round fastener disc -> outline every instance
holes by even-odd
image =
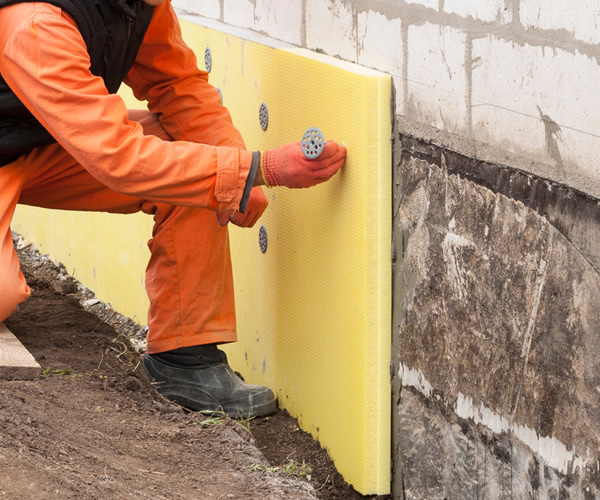
[[[210,73],[212,68],[212,55],[211,51],[209,47],[206,47],[205,52],[205,67],[207,72]]]
[[[266,253],[268,242],[267,233],[266,229],[264,225],[261,225],[259,231],[259,246],[262,253]]]
[[[325,141],[324,137],[320,129],[315,127],[307,129],[303,135],[301,142],[302,151],[306,158],[311,159],[318,158],[324,149]]]
[[[263,131],[266,131],[268,127],[269,119],[268,109],[266,103],[262,102],[260,106],[259,111],[259,122],[261,127]]]

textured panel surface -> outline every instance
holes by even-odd
[[[391,157],[390,78],[380,73],[300,49],[273,48],[185,22],[184,36],[202,58],[207,45],[212,53],[211,83],[221,89],[225,105],[230,108],[234,122],[243,132],[248,148],[262,150],[300,139],[308,127],[319,127],[326,137],[341,141],[348,147],[347,165],[330,182],[307,190],[265,189],[271,204],[255,229],[231,229],[240,342],[227,348],[232,363],[248,381],[268,385],[276,391],[280,406],[286,409],[327,448],[341,473],[361,493],[386,493],[389,487],[390,425],[390,389],[389,385],[391,274]],[[260,103],[266,103],[270,119],[266,132],[261,128],[259,116]],[[260,224],[266,229],[267,249],[263,254],[260,245]]]
[[[143,325],[147,322],[148,299],[144,286],[144,272],[150,254],[145,243],[151,238],[152,218],[142,214],[120,215],[101,213],[61,211],[52,211],[26,206],[18,205],[12,228],[23,236],[27,242],[32,242],[42,253],[47,254],[55,261],[63,263],[69,273],[94,292],[99,299],[110,304],[116,310],[128,316]]]
[[[390,399],[389,368],[391,341],[391,127],[390,106],[391,78],[385,74],[302,49],[276,48],[183,20],[184,39],[194,48],[202,65],[208,45],[212,58],[210,82],[218,88],[249,149],[264,150],[291,141],[299,141],[307,127],[319,127],[326,137],[344,142],[349,152],[346,167],[328,183],[306,190],[289,191],[282,187],[266,190],[271,204],[257,227],[250,229],[231,228],[240,342],[227,348],[232,365],[250,382],[265,384],[276,390],[280,404],[326,447],[344,478],[362,493],[388,493],[390,480]],[[149,217],[43,211],[20,206],[13,228],[57,260],[101,298],[121,312],[145,323],[147,301],[143,287],[143,274],[148,255],[145,244],[150,235],[151,221]],[[265,132],[259,124],[259,107],[266,103],[270,119]],[[265,226],[268,244],[265,254],[259,248],[259,225]],[[140,107],[125,90],[123,94],[131,107]]]

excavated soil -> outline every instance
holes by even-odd
[[[326,453],[312,437],[298,428],[296,420],[283,411],[266,418],[237,422],[223,416],[188,412],[160,397],[146,377],[140,364],[139,341],[144,332],[140,326],[114,312],[69,276],[63,267],[42,256],[16,236],[15,241],[23,271],[33,291],[32,295],[5,323],[41,364],[42,372],[38,379],[29,381],[0,381],[0,498],[21,499],[141,498],[164,499],[382,499],[386,497],[363,497],[345,483]]]

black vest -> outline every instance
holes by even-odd
[[[94,75],[102,77],[109,92],[115,94],[132,66],[155,9],[140,0],[130,0],[127,4],[122,0],[45,0],[45,2],[58,6],[71,16],[76,23],[87,47],[91,62],[90,70]],[[55,142],[55,140],[22,104],[3,79],[0,67],[0,166],[6,165],[34,148]],[[0,0],[0,8],[25,1],[40,1],[38,0]]]

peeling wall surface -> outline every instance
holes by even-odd
[[[396,489],[409,498],[600,498],[598,488],[600,425],[600,277],[597,271],[598,251],[592,254],[579,246],[577,235],[584,226],[591,240],[600,241],[596,199],[579,198],[581,220],[572,224],[572,214],[554,212],[553,186],[518,181],[518,173],[506,184],[496,186],[496,192],[481,185],[474,173],[460,174],[462,158],[442,151],[409,137],[399,137],[403,153],[397,166],[395,291],[396,373]],[[565,190],[563,208],[575,194]],[[515,199],[530,194],[529,205]],[[490,177],[491,165],[478,165]],[[500,178],[503,170],[497,166],[496,177]]]
[[[393,492],[395,498],[426,499],[565,498],[600,499],[600,204],[600,182],[596,158],[600,157],[600,101],[595,83],[600,80],[600,9],[595,1],[547,2],[540,0],[304,0],[173,0],[180,12],[246,28],[283,42],[312,49],[392,74],[395,88],[394,178],[392,380],[394,450]]]

